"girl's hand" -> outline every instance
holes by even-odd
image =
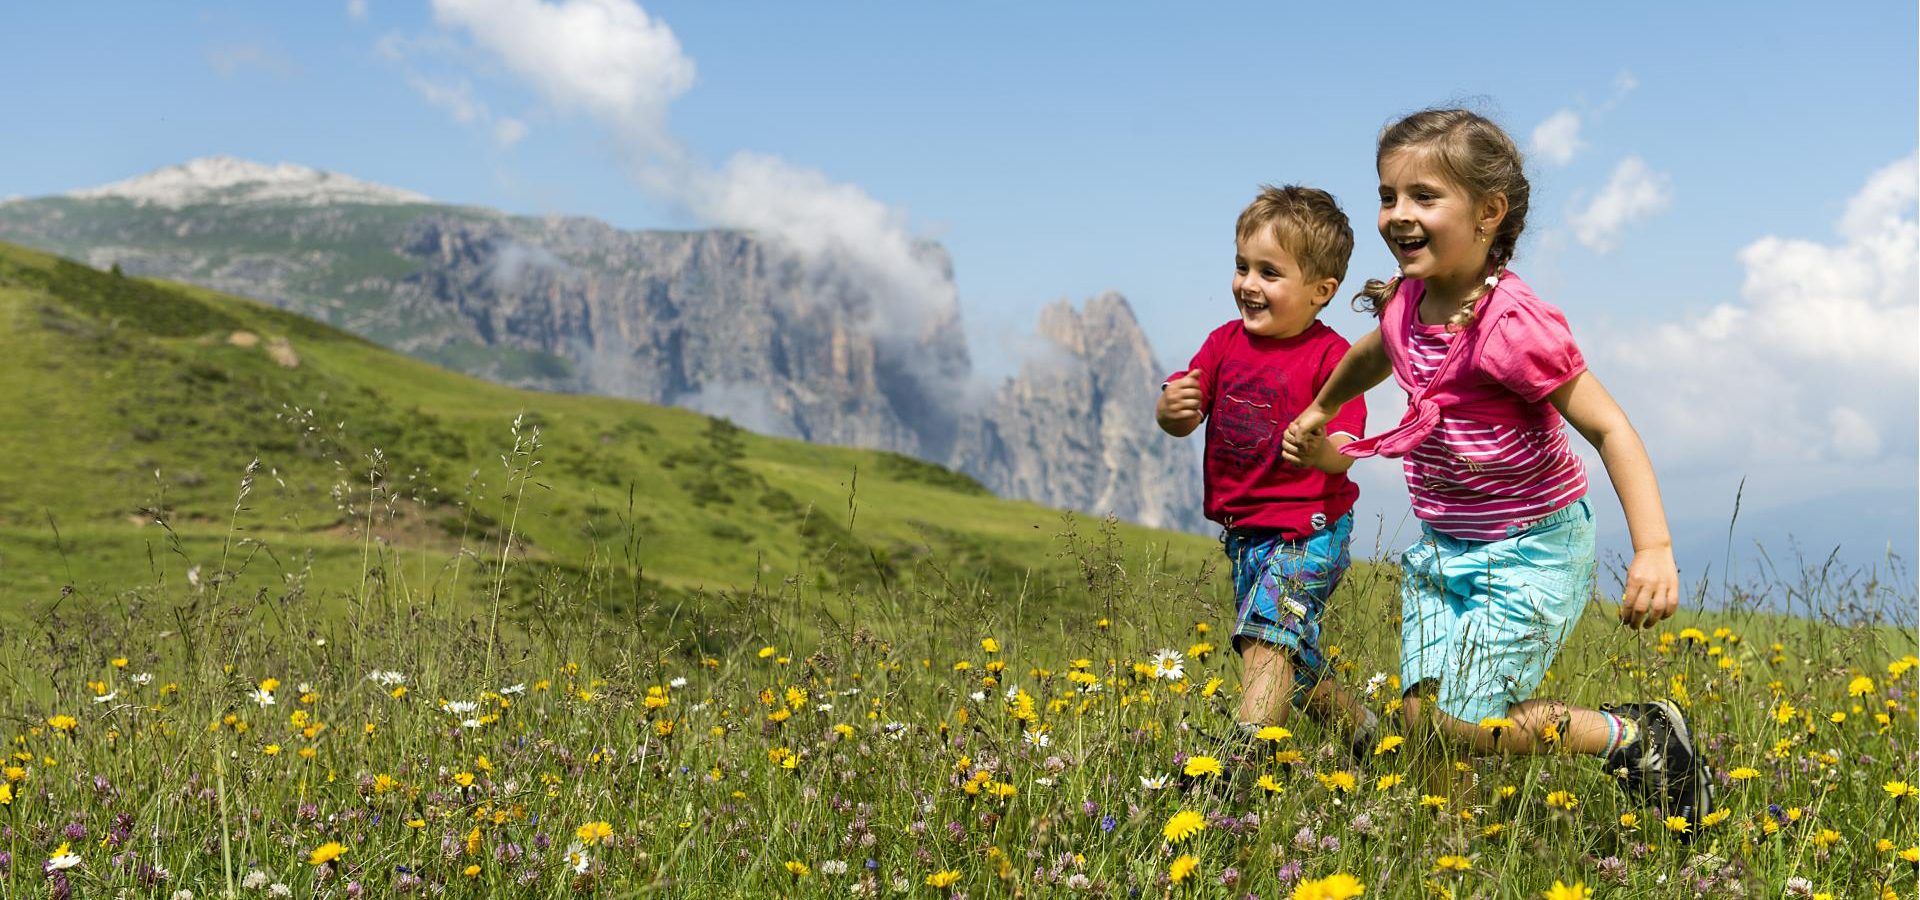
[[[1621,621],[1629,627],[1646,628],[1672,615],[1677,608],[1678,574],[1671,547],[1664,545],[1637,551],[1630,565],[1620,612]]]

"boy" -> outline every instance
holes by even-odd
[[[1248,738],[1264,726],[1284,724],[1290,705],[1301,705],[1315,720],[1343,725],[1356,756],[1371,745],[1377,717],[1338,686],[1322,679],[1327,667],[1319,646],[1320,621],[1326,601],[1348,566],[1352,511],[1359,489],[1344,474],[1353,461],[1336,450],[1365,429],[1364,400],[1357,398],[1338,411],[1310,467],[1287,464],[1282,457],[1282,436],[1287,424],[1311,402],[1350,344],[1317,319],[1343,281],[1354,242],[1349,222],[1329,193],[1314,188],[1265,186],[1237,220],[1233,295],[1241,316],[1211,332],[1187,369],[1164,382],[1155,413],[1160,428],[1177,437],[1187,436],[1205,420],[1205,515],[1225,528],[1224,548],[1231,561],[1238,610],[1233,641],[1242,661],[1244,686],[1238,709],[1239,729]]]

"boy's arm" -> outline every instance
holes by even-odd
[[[1583,371],[1549,394],[1548,399],[1589,443],[1598,451],[1623,508],[1635,553],[1629,568],[1620,614],[1623,623],[1636,627],[1647,627],[1671,615],[1677,607],[1678,577],[1665,513],[1654,472],[1642,441],[1622,410],[1594,375]]]
[[[1356,438],[1344,433],[1328,434],[1324,439],[1317,442],[1318,448],[1313,454],[1310,464],[1316,469],[1332,474],[1344,473],[1356,462],[1356,458],[1343,455],[1338,449]]]

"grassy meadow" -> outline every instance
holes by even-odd
[[[1359,564],[1335,596],[1329,627],[1336,677],[1388,723],[1377,753],[1350,760],[1330,733],[1299,717],[1248,747],[1221,747],[1239,691],[1225,573],[1214,543],[996,500],[960,475],[900,457],[767,439],[691,413],[599,398],[528,394],[452,375],[255,303],[116,276],[0,246],[0,387],[17,403],[0,436],[15,465],[0,475],[0,738],[0,897],[563,897],[1915,897],[1920,678],[1909,579],[1807,567],[1703,586],[1678,618],[1644,633],[1621,629],[1596,599],[1545,688],[1581,703],[1674,697],[1702,734],[1723,809],[1685,838],[1585,757],[1450,759],[1447,786],[1412,776],[1421,743],[1397,731],[1397,574],[1391,565]]]

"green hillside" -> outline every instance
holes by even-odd
[[[1061,512],[995,498],[965,476],[906,457],[763,437],[695,413],[612,399],[513,390],[435,368],[324,325],[254,302],[178,285],[124,277],[0,243],[0,327],[10,351],[0,361],[0,390],[14,401],[0,424],[0,448],[12,462],[0,476],[0,614],[9,620],[88,605],[204,596],[232,600],[296,596],[346,603],[375,595],[476,610],[499,591],[529,615],[545,597],[592,598],[609,612],[715,609],[756,596],[754,615],[773,616],[796,591],[841,596],[861,584],[906,591],[921,583],[1038,600],[1083,577],[1082,563],[1060,553]],[[1207,538],[1121,526],[1114,536],[1157,568],[1192,575],[1218,552]],[[1097,540],[1098,523],[1082,523],[1078,530]]]

